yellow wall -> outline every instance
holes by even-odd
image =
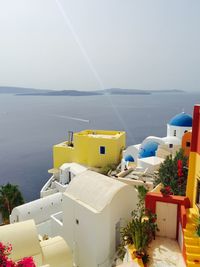
[[[53,154],[54,168],[58,168],[63,164],[67,162],[73,162],[74,148],[72,147],[67,146],[67,142],[64,142],[57,145],[53,146]]]
[[[63,163],[70,162],[74,162],[82,164],[87,166],[94,167],[101,167],[105,166],[109,164],[117,164],[121,161],[122,151],[126,145],[126,137],[125,132],[114,131],[92,130],[87,130],[74,134],[73,147],[69,147],[66,142],[54,146],[53,150],[54,168],[59,168]],[[105,154],[100,154],[100,146],[105,146]]]
[[[194,152],[190,152],[189,163],[188,181],[187,182],[186,196],[190,199],[191,207],[192,208],[196,208],[194,209],[198,210],[195,203],[196,203],[197,184],[197,180],[200,175],[200,156],[198,153]]]
[[[75,151],[73,159],[73,162],[76,162],[85,165],[89,165],[87,164],[88,158],[89,144],[89,140],[88,135],[82,135],[74,134],[74,147]]]

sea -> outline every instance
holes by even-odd
[[[52,146],[68,139],[68,131],[80,131],[86,129],[126,130],[127,138],[127,145],[136,144],[140,143],[146,137],[152,135],[161,137],[166,136],[167,124],[173,116],[183,111],[192,115],[194,104],[200,103],[200,93],[157,93],[149,95],[113,95],[91,96],[30,96],[0,95],[0,185],[5,184],[8,182],[18,185],[26,201],[30,201],[39,197],[39,193],[43,185],[49,178],[48,169],[53,168],[52,150]]]

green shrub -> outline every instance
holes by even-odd
[[[117,167],[117,165],[115,164],[109,164],[105,166],[101,168],[100,168],[99,172],[102,174],[106,175],[110,172],[108,171],[112,171],[116,169]]]
[[[165,161],[161,164],[159,169],[158,171],[158,175],[155,179],[155,185],[162,183],[164,187],[170,186],[173,195],[179,195],[184,196],[186,192],[186,186],[187,182],[188,170],[187,165],[188,159],[184,154],[183,149],[180,149],[176,154],[174,158],[170,155],[166,157]],[[179,163],[181,163],[181,169],[180,171]]]

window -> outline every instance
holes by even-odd
[[[174,130],[174,136],[176,136],[176,130]]]
[[[173,148],[173,144],[169,144],[169,148]]]
[[[100,146],[100,154],[105,154],[105,146]]]
[[[190,147],[191,144],[188,140],[186,143],[186,147]]]

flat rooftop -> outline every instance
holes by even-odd
[[[125,132],[123,131],[117,131],[101,130],[86,130],[76,133],[74,133],[74,135],[81,136],[88,136],[94,138],[104,138],[108,139],[117,138],[125,134]]]

